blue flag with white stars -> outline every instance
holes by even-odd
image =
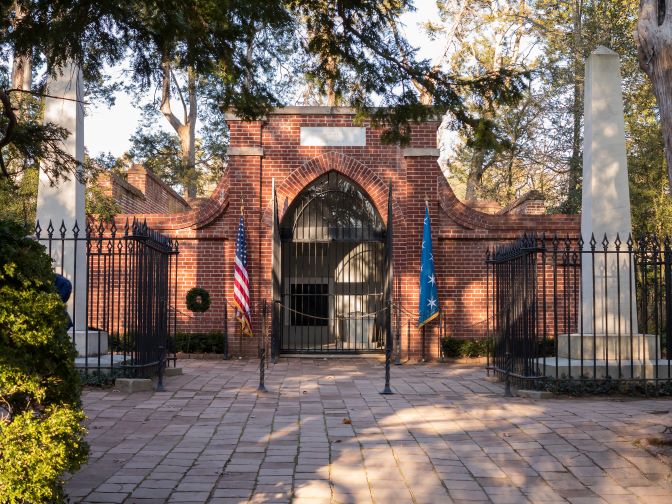
[[[438,316],[439,312],[438,290],[435,275],[434,259],[432,249],[432,242],[429,212],[427,206],[425,211],[420,276],[420,287],[419,318],[418,327],[421,327]]]

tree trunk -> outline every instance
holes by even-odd
[[[171,96],[171,77],[174,81],[170,63],[165,57],[162,66],[163,77],[162,82],[162,97],[160,107],[162,113],[177,134],[180,142],[181,158],[181,168],[182,172],[179,177],[182,183],[185,195],[192,199],[197,196],[197,182],[195,136],[195,129],[197,118],[196,73],[190,66],[187,71],[187,78],[188,106],[176,81],[175,85],[183,107],[184,121],[180,121],[174,113],[170,102]]]
[[[332,107],[338,106],[338,97],[335,88],[336,84],[334,78],[329,78],[326,82],[326,90],[327,106]],[[330,73],[335,74],[336,70],[336,63],[333,57],[328,57],[326,65]]]
[[[32,83],[32,66],[30,58],[28,55],[15,54],[13,58],[12,79],[12,89],[25,90],[30,90]]]
[[[669,183],[672,187],[672,40],[672,3],[667,0],[641,0],[640,5],[639,17],[635,36],[638,48],[638,57],[640,66],[650,79],[659,109]]]
[[[582,0],[574,0],[573,25],[572,50],[573,97],[572,108],[573,123],[572,130],[572,152],[569,164],[569,173],[566,212],[577,212],[580,207],[580,184],[582,175],[581,126],[583,114],[583,74],[583,54],[581,41],[582,35]]]
[[[188,70],[188,94],[189,108],[188,115],[186,119],[186,126],[188,131],[187,138],[187,143],[182,145],[183,164],[186,161],[185,167],[189,182],[187,186],[187,195],[191,198],[195,198],[197,194],[197,181],[198,175],[196,171],[196,151],[195,130],[197,119],[196,77],[194,69],[190,67]]]
[[[471,163],[466,185],[465,198],[466,201],[474,201],[478,199],[483,177],[485,171],[484,167],[485,159],[485,151],[481,149],[474,152]]]
[[[30,90],[32,83],[32,64],[30,54],[14,53],[13,57],[12,80],[12,88],[20,90]],[[25,17],[26,13],[21,4],[16,0],[13,7],[14,9],[14,17],[12,24],[14,27]]]
[[[24,91],[30,91],[32,84],[32,63],[30,54],[16,53],[16,51],[13,55],[12,76],[11,74],[12,84],[12,89]],[[25,99],[29,95],[26,93],[17,92],[13,93],[15,97],[14,102],[17,106],[18,110],[18,118],[20,122],[23,119],[26,111],[26,106],[24,105]],[[20,4],[14,1],[14,18],[13,25],[16,25],[24,17],[26,13]]]
[[[334,87],[334,83],[333,79],[329,79],[327,82],[327,106],[332,107],[333,107],[337,106],[337,102],[336,95]]]

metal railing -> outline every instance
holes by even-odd
[[[514,243],[501,246],[487,253],[488,285],[488,320],[487,333],[492,340],[489,365],[499,377],[518,387],[573,392],[611,392],[672,393],[672,328],[668,323],[672,318],[672,244],[669,238],[662,240],[653,235],[639,239],[604,236],[600,241],[594,235],[588,239],[552,236],[526,235]]]
[[[83,374],[104,377],[127,376],[131,377],[146,376],[159,372],[166,363],[167,343],[176,330],[176,314],[168,309],[176,304],[178,243],[147,227],[146,223],[127,221],[123,227],[118,228],[115,223],[89,221],[82,230],[76,222],[69,230],[63,222],[56,230],[51,220],[44,230],[38,221],[35,228],[35,239],[42,243],[54,262],[54,273],[65,275],[73,287],[67,307],[73,325],[69,330],[78,353],[75,363]]]

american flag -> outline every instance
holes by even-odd
[[[243,334],[252,336],[252,332],[250,310],[250,299],[249,280],[247,268],[247,250],[245,226],[242,214],[240,220],[236,244],[236,252],[234,270],[234,299],[237,310],[236,315],[241,324]]]

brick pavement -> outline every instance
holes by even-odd
[[[229,503],[249,502],[338,503],[362,502],[409,503],[492,502],[496,504],[538,502],[669,504],[672,500],[672,469],[640,447],[636,441],[659,433],[672,422],[672,400],[565,399],[535,400],[518,398],[504,399],[502,385],[485,380],[483,369],[456,365],[407,365],[392,368],[394,396],[381,396],[383,369],[381,362],[373,359],[286,359],[269,369],[266,394],[257,394],[257,361],[180,361],[185,375],[166,379],[166,393],[141,392],[128,395],[112,390],[87,390],[83,399],[89,422],[90,462],[68,480],[66,488],[71,502],[185,503],[196,502]]]

